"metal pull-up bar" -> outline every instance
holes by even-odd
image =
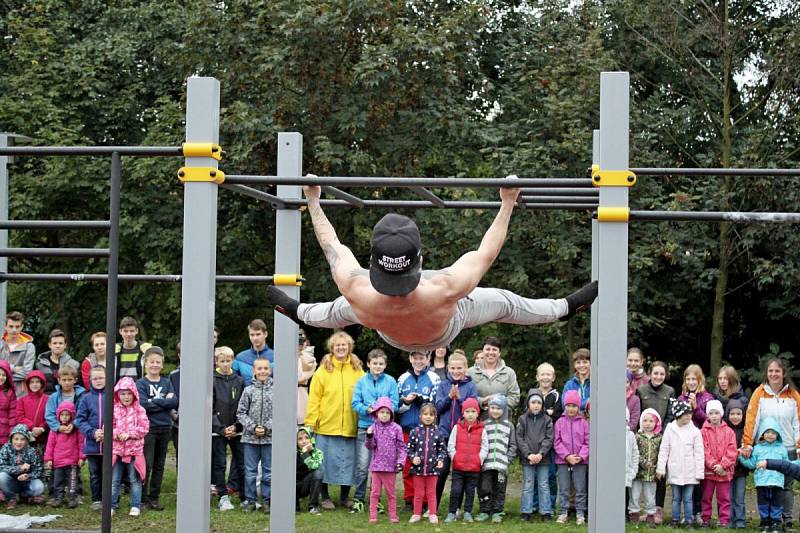
[[[766,176],[800,176],[800,169],[765,169],[743,168],[631,168],[630,170],[638,175],[661,176],[669,175],[682,176],[749,176],[753,177]]]
[[[0,283],[8,281],[15,282],[31,282],[35,281],[50,282],[108,282],[108,274],[74,273],[70,274],[30,273],[0,273]],[[142,274],[119,274],[118,279],[122,282],[183,282],[183,276],[172,274],[164,275]],[[256,283],[273,284],[274,276],[226,275],[216,275],[216,283]]]

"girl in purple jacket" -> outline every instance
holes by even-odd
[[[589,455],[589,424],[580,414],[580,394],[575,390],[568,390],[564,398],[565,411],[554,427],[554,447],[556,458],[559,494],[561,513],[557,519],[557,523],[566,523],[568,517],[567,510],[569,506],[570,491],[573,486],[575,491],[576,521],[578,525],[584,524],[587,507],[587,474]]]
[[[402,429],[394,420],[394,412],[392,400],[387,397],[380,397],[375,403],[375,407],[372,413],[375,422],[367,429],[365,446],[371,450],[372,456],[369,469],[372,474],[372,479],[369,510],[370,514],[369,521],[373,523],[377,521],[378,505],[383,487],[387,494],[389,519],[393,523],[399,522],[397,511],[395,488],[395,482],[396,474],[402,471],[407,455]]]

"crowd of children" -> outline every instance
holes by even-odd
[[[481,408],[476,386],[467,373],[469,363],[463,351],[437,353],[437,363],[450,354],[443,368],[421,353],[409,354],[411,369],[396,380],[385,373],[389,357],[379,348],[368,353],[368,372],[353,380],[351,408],[357,419],[357,458],[353,461],[355,500],[350,512],[362,512],[369,479],[368,520],[374,523],[385,509],[391,522],[399,522],[396,477],[403,472],[404,498],[414,524],[425,518],[436,525],[446,480],[450,479],[449,505],[443,522],[504,521],[509,467],[518,459],[521,469],[520,519],[567,522],[572,511],[577,525],[586,523],[588,503],[590,352],[582,347],[570,357],[575,374],[558,391],[554,366],[544,362],[536,370],[536,387],[529,390],[514,424],[506,394],[490,394]],[[791,498],[787,504],[786,490],[800,474],[800,465],[793,453],[800,438],[800,427],[783,404],[772,409],[767,401],[791,401],[797,411],[800,397],[783,368],[779,382],[766,381],[755,395],[764,406],[749,405],[732,367],[721,369],[716,395],[708,390],[702,368],[691,364],[685,369],[680,392],[664,384],[668,366],[656,360],[645,373],[643,353],[635,347],[628,352],[627,419],[619,423],[626,433],[626,503],[629,521],[654,527],[662,521],[665,486],[671,487],[671,526],[711,526],[716,502],[716,525],[744,529],[746,480],[753,470],[761,531],[791,531]],[[20,497],[38,505],[49,492],[49,505],[75,507],[83,502],[81,467],[88,462],[91,509],[101,510],[106,334],[99,332],[92,336],[93,353],[79,365],[66,352],[65,336],[59,329],[50,333],[49,351],[30,366],[32,339],[21,331],[22,315],[9,313],[0,350],[0,443],[0,495],[12,510]],[[211,494],[221,512],[235,509],[230,497],[238,495],[241,510],[270,510],[273,401],[271,368],[272,352],[266,346],[266,325],[257,319],[248,325],[252,347],[236,357],[229,347],[215,348],[212,417]],[[118,363],[113,402],[112,509],[118,510],[123,489],[130,493],[129,516],[138,516],[143,509],[158,510],[167,449],[177,426],[179,370],[163,378],[164,350],[137,340],[138,324],[128,316],[120,324],[121,343],[114,348]],[[324,476],[325,453],[318,448],[313,428],[297,427],[297,502],[307,497],[309,513],[321,514],[320,497],[327,494]],[[313,349],[304,344],[297,357],[313,358]],[[379,502],[384,491],[388,500],[385,508]]]

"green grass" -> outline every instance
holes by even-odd
[[[577,527],[573,518],[571,524],[561,525],[553,523],[544,524],[536,518],[530,523],[519,522],[519,509],[520,473],[515,468],[511,473],[506,508],[507,517],[503,524],[481,523],[466,524],[460,521],[454,524],[439,524],[435,528],[426,521],[416,524],[408,524],[409,513],[400,512],[401,523],[391,524],[385,514],[379,515],[379,523],[368,524],[367,513],[350,514],[343,508],[316,516],[303,512],[296,514],[296,531],[301,533],[336,532],[356,532],[405,533],[417,531],[458,532],[465,531],[487,533],[513,532],[560,533],[587,532],[587,526]],[[122,497],[120,511],[113,517],[113,530],[121,532],[160,532],[174,531],[176,516],[176,475],[173,458],[169,457],[165,472],[161,501],[165,508],[164,512],[144,511],[140,517],[132,518],[127,515],[129,504],[127,495]],[[59,514],[63,517],[40,528],[49,529],[99,530],[101,523],[100,513],[91,512],[87,503],[76,509],[40,507],[19,505],[13,513],[17,515],[27,513],[32,515]],[[210,515],[211,532],[219,533],[269,532],[269,516],[262,512],[243,513],[237,509],[221,513],[216,508],[216,499]],[[643,526],[638,528],[629,525],[627,531],[652,531],[659,532],[676,531],[663,526],[653,530]],[[439,513],[440,521],[446,516],[447,493]],[[88,473],[84,467],[84,492],[88,491]],[[748,500],[748,512],[753,513],[755,503]],[[338,491],[334,488],[331,492],[335,502]],[[749,531],[757,531],[752,525]],[[398,499],[402,493],[398,489]],[[0,512],[6,511],[0,506]]]

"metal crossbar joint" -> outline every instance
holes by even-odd
[[[222,150],[219,144],[208,142],[194,142],[190,143],[185,143],[182,145],[184,157],[210,157],[220,161],[222,158]]]
[[[213,182],[217,184],[222,184],[225,180],[225,174],[220,170],[210,167],[182,167],[178,172],[178,177],[181,182]]]
[[[302,286],[303,281],[305,281],[301,274],[279,274],[275,273],[272,280],[274,285],[293,286]]]
[[[630,217],[630,209],[627,207],[598,207],[596,219],[600,222],[628,222]]]
[[[632,187],[636,183],[637,179],[636,175],[629,170],[604,170],[600,169],[599,165],[592,165],[591,170],[592,183],[595,187],[602,186]]]

